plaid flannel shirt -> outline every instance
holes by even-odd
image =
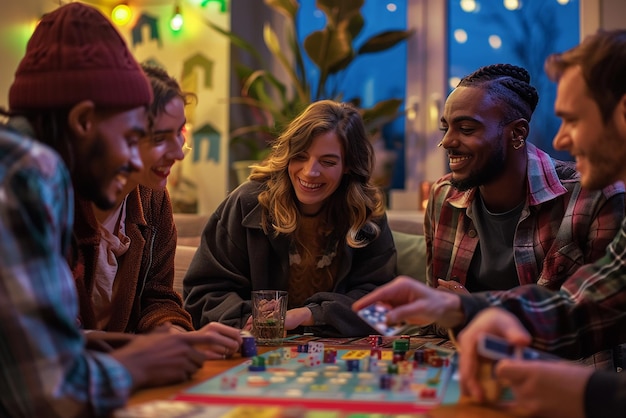
[[[73,218],[73,196],[70,178],[61,159],[49,148],[0,126],[0,267],[0,416],[21,417],[45,417],[103,416],[124,404],[129,396],[132,382],[129,372],[118,362],[109,355],[85,350],[83,337],[77,325],[78,304],[74,281],[64,256],[69,248]]]
[[[616,183],[598,191],[582,189],[574,164],[555,160],[532,144],[527,143],[528,160],[527,173],[527,199],[517,226],[514,239],[514,257],[520,285],[536,283],[555,290],[582,265],[595,261],[601,257],[619,229],[620,222],[624,215],[624,187],[622,183]],[[424,222],[427,247],[427,273],[428,283],[436,288],[438,278],[457,280],[464,284],[479,239],[472,217],[472,204],[477,188],[462,192],[451,186],[449,173],[434,184],[432,188]]]

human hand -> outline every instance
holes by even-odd
[[[375,302],[379,301],[389,305],[391,309],[386,315],[388,324],[405,322],[420,325],[426,325],[435,322],[444,327],[453,327],[462,323],[464,316],[461,307],[460,298],[452,293],[431,288],[420,282],[408,276],[400,276],[390,282],[377,288],[352,304],[352,310],[357,311]]]
[[[187,380],[201,367],[207,358],[205,353],[197,349],[197,345],[211,343],[210,337],[197,332],[179,333],[167,333],[159,332],[150,334],[138,335],[122,348],[113,351],[109,354],[121,363],[130,373],[133,384],[133,389],[171,384]]]
[[[502,384],[511,388],[514,396],[512,403],[506,405],[516,416],[551,417],[562,416],[572,418],[584,418],[584,392],[591,374],[595,371],[593,367],[586,367],[563,361],[561,362],[512,360],[506,359],[498,362],[495,371],[496,377]]]
[[[458,340],[460,357],[459,362],[460,384],[462,393],[468,396],[474,401],[482,403],[486,400],[485,392],[479,379],[480,363],[477,348],[479,339],[486,334],[490,334],[501,337],[516,346],[528,346],[532,339],[528,332],[514,315],[500,308],[488,308],[479,313],[459,334]]]
[[[246,331],[251,332],[253,327],[253,319],[252,315],[250,315],[247,320],[246,323],[242,329],[244,331]]]
[[[296,328],[301,325],[306,326],[313,325],[313,318],[312,313],[310,309],[306,307],[297,308],[291,309],[286,312],[285,325],[285,330],[291,330]]]
[[[464,294],[468,295],[471,293],[463,285],[456,281],[452,280],[446,280],[438,279],[438,289],[442,290],[446,290],[455,293],[460,294]]]
[[[242,341],[240,330],[217,322],[211,322],[200,329],[192,332],[204,335],[210,339],[210,342],[196,347],[204,351],[208,359],[225,359],[231,357],[234,353],[238,352]]]

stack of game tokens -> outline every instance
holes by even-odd
[[[241,331],[242,338],[242,342],[241,346],[240,351],[242,357],[253,357],[257,355],[257,348],[254,336],[247,332]]]

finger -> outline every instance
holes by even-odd
[[[352,306],[353,310],[357,311],[374,303],[380,301],[387,301],[388,294],[392,294],[395,292],[392,286],[394,282],[391,282],[378,288],[367,294],[360,299],[354,302]]]
[[[468,396],[472,399],[481,402],[483,398],[483,392],[482,387],[478,379],[478,355],[476,349],[476,344],[468,343],[466,338],[465,344],[461,344],[462,350],[460,355],[459,368],[461,386],[461,390],[464,395]],[[459,338],[464,337],[461,334]]]
[[[433,321],[426,319],[428,312],[421,308],[421,304],[415,302],[408,304],[399,306],[390,310],[386,316],[388,324],[395,324],[405,322],[409,322],[418,325],[427,325]]]

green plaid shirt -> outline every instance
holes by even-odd
[[[46,417],[103,416],[124,404],[129,396],[132,382],[129,372],[118,362],[109,355],[85,350],[83,336],[77,325],[78,303],[74,281],[65,258],[70,242],[73,217],[73,197],[71,181],[63,163],[57,155],[44,145],[0,126],[0,394],[0,417]]]

